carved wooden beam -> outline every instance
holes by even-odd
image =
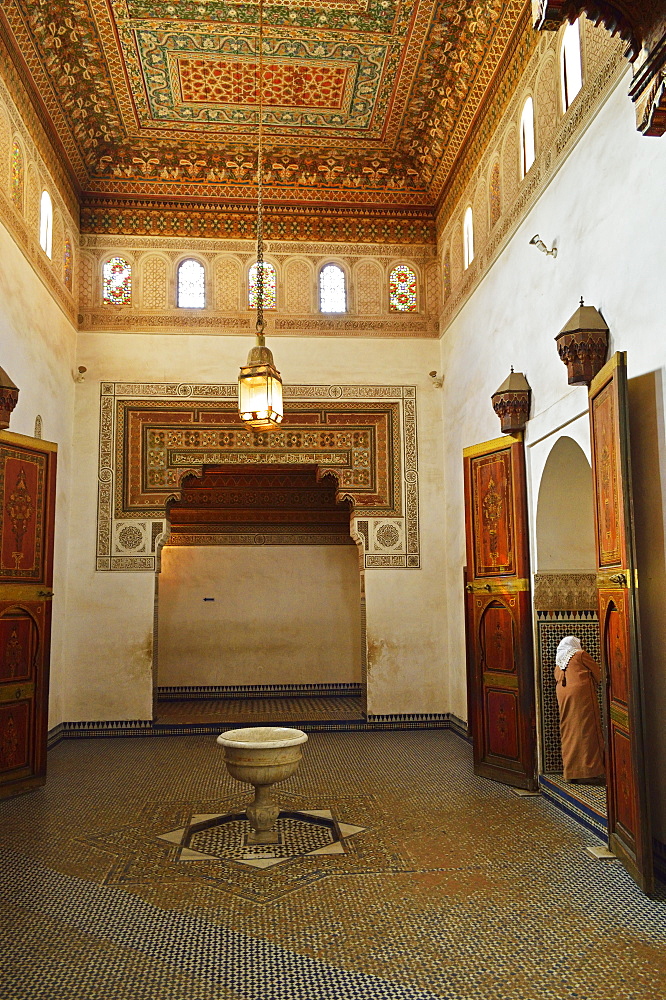
[[[533,25],[536,30],[557,30],[565,20],[572,22],[583,13],[597,24],[602,24],[613,34],[618,34],[627,44],[626,56],[634,65],[634,76],[629,94],[636,107],[637,129],[646,135],[658,136],[666,133],[666,8],[662,0],[532,0]]]

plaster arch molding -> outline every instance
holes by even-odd
[[[474,236],[474,243],[475,257],[484,250],[487,240],[488,224],[487,220],[488,216],[488,194],[486,186],[485,179],[482,179],[477,186],[473,204]]]
[[[514,122],[507,129],[502,148],[502,185],[507,205],[513,202],[518,190],[519,178],[519,154],[518,131]]]
[[[32,231],[36,240],[39,235],[40,202],[41,190],[39,176],[35,164],[30,160],[27,170],[27,203],[26,212],[28,224]]]

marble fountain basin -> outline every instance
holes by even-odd
[[[278,727],[254,727],[227,731],[217,737],[217,743],[223,747],[225,764],[231,776],[239,781],[253,785],[255,789],[254,801],[246,807],[246,814],[253,832],[248,840],[253,843],[277,843],[278,837],[274,830],[280,810],[269,794],[271,786],[287,779],[295,773],[302,758],[302,746],[308,739],[307,734],[297,729]]]

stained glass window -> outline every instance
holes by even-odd
[[[205,270],[203,265],[195,259],[186,259],[178,266],[177,301],[178,307],[187,308],[205,308]]]
[[[263,261],[263,306],[265,310],[276,309],[276,271],[274,266],[269,262]],[[256,310],[258,302],[258,280],[259,268],[258,263],[254,263],[250,268],[248,277],[249,285],[249,307]]]
[[[131,297],[131,264],[122,257],[113,257],[103,265],[103,301],[108,304],[121,305],[129,304]]]
[[[582,70],[579,22],[575,20],[574,24],[568,24],[563,34],[561,48],[561,78],[563,110],[566,111],[582,88]]]
[[[11,182],[12,186],[12,200],[15,206],[21,211],[23,210],[24,184],[24,160],[22,151],[18,141],[14,140],[12,148],[11,163],[12,178]]]
[[[346,313],[346,291],[345,274],[342,268],[335,264],[327,264],[321,269],[319,277],[319,304],[321,312],[336,313]]]
[[[415,312],[417,308],[417,281],[415,272],[407,265],[399,264],[389,274],[389,305],[390,311],[403,312]]]
[[[468,269],[474,258],[474,238],[473,215],[471,205],[466,210],[464,218],[463,229],[463,241],[464,269]]]
[[[45,189],[41,194],[40,211],[40,245],[48,257],[51,258],[52,252],[52,241],[53,211],[51,197]]]
[[[73,256],[71,242],[69,238],[66,238],[64,246],[63,259],[63,278],[66,288],[70,291],[72,290],[73,280]]]
[[[534,108],[532,98],[528,97],[525,102],[521,118],[521,130],[520,134],[521,144],[521,177],[525,177],[535,160]]]

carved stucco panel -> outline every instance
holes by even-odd
[[[312,269],[306,261],[292,258],[285,266],[284,272],[285,290],[285,308],[287,313],[298,314],[309,314],[312,310],[314,276]]]
[[[142,299],[143,307],[147,309],[164,309],[167,304],[167,262],[159,255],[147,255],[142,262]]]
[[[215,260],[214,281],[214,307],[218,310],[226,312],[236,312],[239,307],[240,287],[241,283],[240,276],[240,265],[234,258],[226,257]]]
[[[358,315],[378,315],[382,310],[382,300],[383,270],[373,260],[366,260],[358,263],[355,268],[356,302]]]

